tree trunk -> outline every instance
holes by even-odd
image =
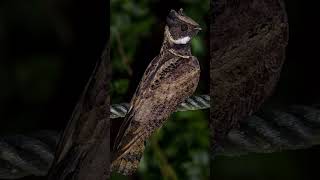
[[[109,95],[110,70],[109,44],[107,44],[101,58],[97,63],[94,71],[87,84],[83,93],[61,138],[56,151],[55,159],[49,172],[49,180],[106,180],[110,175],[110,135],[110,99]]]
[[[211,145],[213,153],[224,141],[229,131],[233,128],[238,128],[241,121],[253,113],[257,111],[262,104],[271,94],[279,78],[281,69],[285,58],[285,51],[288,40],[288,26],[286,12],[282,0],[217,0],[211,1],[210,44],[210,88],[211,104],[210,119]]]

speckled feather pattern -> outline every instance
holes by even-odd
[[[192,56],[191,52],[190,41],[176,43],[178,39],[191,38],[197,34],[200,28],[198,24],[194,22],[191,18],[185,16],[182,9],[178,12],[171,10],[167,18],[167,25],[165,26],[164,39],[159,55],[154,58],[150,63],[145,72],[130,103],[130,108],[121,126],[115,141],[112,154],[112,161],[111,170],[118,172],[124,175],[129,175],[135,172],[137,169],[144,150],[144,143],[157,129],[161,128],[172,113],[176,110],[178,105],[194,93],[198,84],[200,73],[200,68],[199,63],[196,57]]]
[[[144,150],[144,143],[152,134],[155,130],[161,127],[172,113],[176,110],[177,106],[181,103],[188,97],[192,95],[196,88],[200,77],[200,69],[199,64],[196,58],[192,56],[185,58],[176,55],[165,49],[161,54],[154,59],[152,61],[146,70],[133,98],[130,105],[130,110],[125,118],[124,123],[120,130],[122,134],[118,136],[115,142],[116,147],[114,148],[115,152],[112,164],[112,171],[116,171],[125,175],[132,174],[137,169]]]

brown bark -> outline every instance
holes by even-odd
[[[211,7],[210,40],[210,85],[211,107],[210,117],[211,139],[212,150],[215,151],[223,142],[230,129],[239,127],[239,122],[259,109],[262,104],[271,94],[279,78],[281,69],[285,58],[285,50],[288,40],[288,26],[286,12],[283,3],[278,0],[218,0],[211,2]]]

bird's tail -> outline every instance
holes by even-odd
[[[145,147],[143,142],[140,142],[133,144],[130,149],[129,149],[125,152],[121,154],[114,153],[116,154],[114,158],[113,159],[111,166],[111,171],[113,172],[117,172],[124,175],[130,175],[136,172],[138,168],[140,161],[141,158],[143,154],[144,150]]]

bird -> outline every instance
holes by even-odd
[[[198,85],[200,74],[200,66],[196,57],[191,54],[191,39],[196,36],[201,29],[200,25],[192,19],[184,14],[183,9],[178,10],[180,11],[171,10],[167,16],[164,34],[164,39],[159,53],[149,64],[130,102],[128,112],[125,117],[123,122],[115,139],[112,154],[111,171],[126,175],[130,175],[136,172],[145,148],[145,143],[152,134],[157,130],[162,127],[171,114],[176,110],[178,105],[194,93]]]

